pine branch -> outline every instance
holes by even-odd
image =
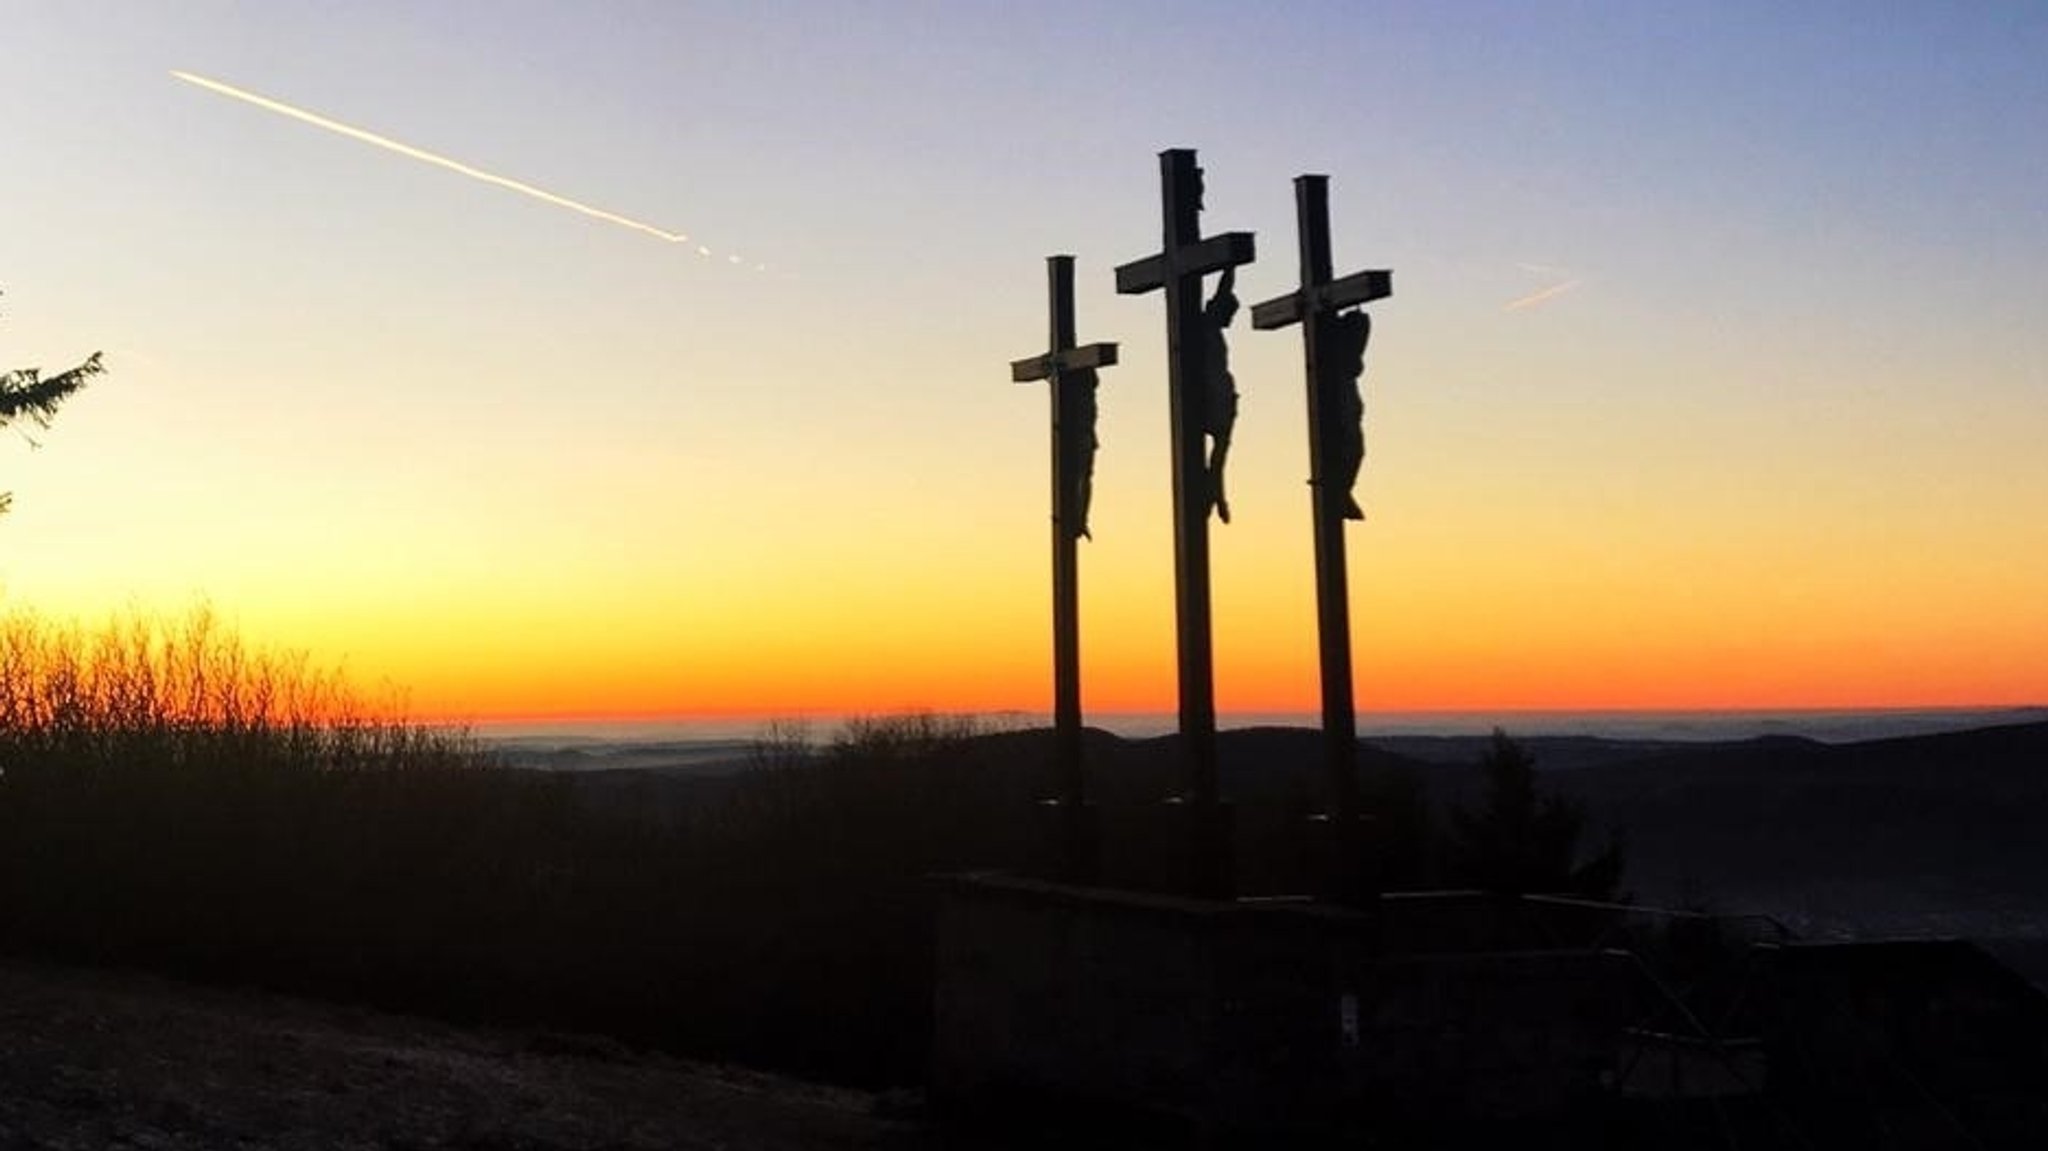
[[[104,371],[100,353],[96,352],[79,366],[46,379],[40,377],[36,368],[0,373],[0,428],[17,419],[27,418],[40,427],[47,427],[61,404],[84,385],[87,379]]]

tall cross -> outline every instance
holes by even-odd
[[[1359,896],[1359,810],[1355,771],[1357,735],[1352,679],[1344,521],[1361,517],[1349,491],[1363,453],[1357,385],[1370,321],[1362,314],[1341,315],[1341,310],[1392,295],[1390,271],[1364,271],[1333,280],[1326,175],[1302,175],[1295,180],[1301,272],[1298,290],[1253,307],[1253,328],[1267,330],[1298,324],[1302,327],[1308,395],[1310,454],[1326,784],[1328,813],[1335,822],[1333,883],[1340,895]]]
[[[1224,869],[1219,873],[1199,873],[1191,882],[1205,895],[1224,895],[1218,888],[1227,885],[1226,842],[1220,842],[1213,680],[1208,524],[1213,492],[1204,456],[1205,401],[1198,392],[1209,378],[1201,292],[1203,275],[1251,262],[1256,256],[1252,233],[1233,232],[1202,239],[1199,221],[1203,198],[1202,177],[1193,149],[1174,149],[1161,152],[1163,243],[1160,253],[1116,268],[1117,292],[1130,295],[1164,289],[1169,351],[1169,402],[1172,441],[1179,720],[1183,759],[1183,796],[1197,824],[1194,866]]]
[[[1077,555],[1077,539],[1086,536],[1094,454],[1096,369],[1117,363],[1117,344],[1100,342],[1076,347],[1073,293],[1074,256],[1056,255],[1047,258],[1050,325],[1049,350],[1044,354],[1010,363],[1013,382],[1048,380],[1051,399],[1051,420],[1055,750],[1059,793],[1057,801],[1063,877],[1074,882],[1093,882],[1095,862],[1092,827],[1087,818],[1085,776],[1082,768]]]

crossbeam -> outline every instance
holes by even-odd
[[[1216,235],[1183,247],[1170,247],[1164,252],[1119,266],[1115,272],[1118,294],[1140,294],[1166,286],[1171,277],[1179,275],[1201,275],[1252,262],[1256,259],[1253,233],[1233,232]]]
[[[1295,292],[1255,305],[1252,310],[1252,324],[1256,330],[1271,330],[1299,323],[1307,313],[1314,311],[1329,312],[1390,297],[1392,293],[1391,271],[1370,269],[1317,285],[1305,285]]]
[[[1057,371],[1079,369],[1091,369],[1115,365],[1118,361],[1118,345],[1114,343],[1093,343],[1088,345],[1071,348],[1059,353],[1048,353],[1011,362],[1012,381],[1022,383],[1050,379]]]

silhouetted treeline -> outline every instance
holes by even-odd
[[[362,718],[339,687],[293,663],[250,655],[202,615],[178,629],[131,621],[88,635],[17,618],[0,626],[0,944],[20,951],[368,1001],[459,1018],[608,1032],[633,1041],[867,1085],[919,1080],[928,1036],[936,872],[1031,867],[1041,856],[1034,801],[1052,791],[1050,732],[981,732],[970,722],[915,715],[856,722],[819,747],[788,737],[764,739],[751,769],[724,778],[629,772],[560,775],[501,768],[484,749],[460,736]],[[1301,822],[1315,810],[1313,732],[1228,733],[1225,780],[1237,796],[1240,888],[1265,893],[1308,889]],[[1176,768],[1174,740],[1129,741],[1088,733],[1110,882],[1139,884]],[[1446,881],[1460,856],[1411,773],[1394,760],[1366,755],[1363,774],[1390,883],[1421,887]]]

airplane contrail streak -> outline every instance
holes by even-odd
[[[1504,307],[1503,311],[1516,311],[1536,306],[1578,287],[1583,281],[1578,278],[1573,278],[1507,303]]]
[[[578,201],[514,179],[489,172],[437,154],[208,78],[180,70],[171,70],[172,77],[208,90],[363,142],[491,184],[589,217],[646,234],[671,243],[684,243],[690,238],[684,233],[670,231]]]

